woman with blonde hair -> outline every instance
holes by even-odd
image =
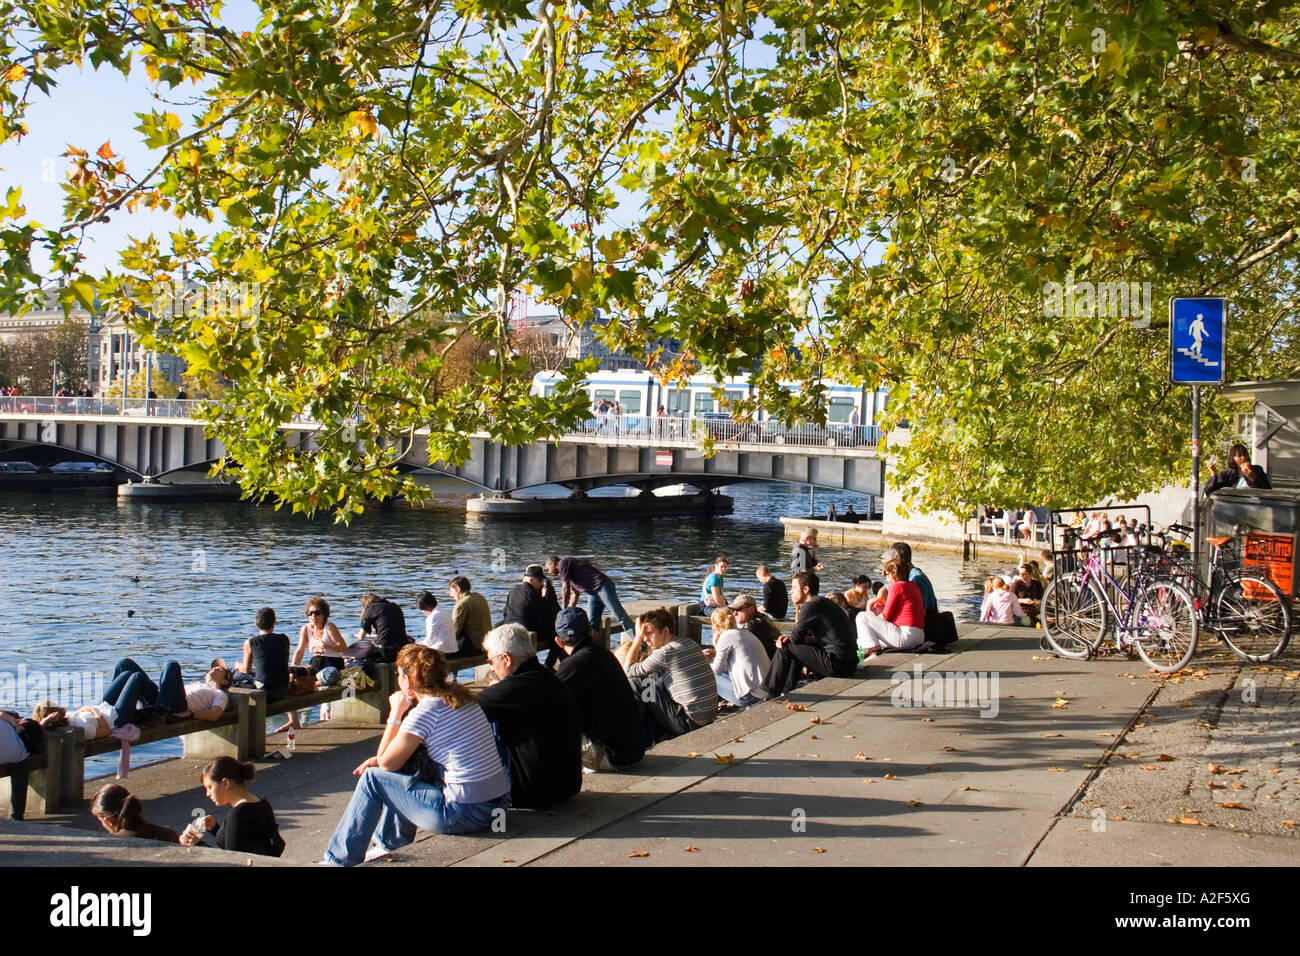
[[[414,841],[417,827],[442,834],[485,831],[496,813],[509,805],[509,783],[491,725],[471,693],[453,679],[443,653],[423,645],[413,644],[402,647],[397,656],[398,689],[390,698],[390,714],[375,757],[369,758],[353,771],[362,778],[327,847],[323,863],[350,866],[387,855]]]
[[[737,627],[735,615],[729,608],[720,608],[712,612],[713,647],[704,649],[704,654],[711,662],[719,696],[739,707],[747,707],[766,699],[769,694],[761,687],[770,669],[771,661],[758,638],[752,632]]]

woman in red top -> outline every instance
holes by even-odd
[[[858,646],[864,650],[868,659],[878,654],[886,648],[905,650],[918,646],[924,642],[924,605],[920,590],[916,584],[908,580],[912,567],[896,559],[890,559],[884,565],[883,569],[888,581],[887,597],[877,597],[856,620]]]

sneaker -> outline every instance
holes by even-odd
[[[394,851],[391,851],[377,843],[372,843],[365,854],[364,862],[368,863],[383,859],[394,859]]]

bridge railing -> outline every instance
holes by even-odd
[[[736,422],[723,412],[694,418],[648,415],[596,415],[568,433],[568,437],[585,437],[639,445],[680,442],[696,444],[706,438],[711,439],[715,446],[742,445],[764,445],[810,447],[843,447],[876,448],[881,436],[880,429],[874,426],[835,424],[824,426],[805,424],[787,426],[778,421],[755,422]]]
[[[764,445],[809,448],[832,447],[874,449],[881,439],[881,429],[871,425],[832,424],[826,425],[802,424],[787,426],[778,421],[736,422],[725,413],[708,413],[693,418],[670,416],[623,414],[594,415],[562,437],[638,446],[655,445],[697,445],[707,437],[716,447]],[[143,418],[194,419],[203,401],[186,399],[108,398],[0,395],[0,413],[34,416],[125,416]],[[292,425],[314,425],[308,416],[296,416]]]
[[[107,398],[72,396],[16,396],[0,395],[0,413],[17,414],[75,416],[122,416],[191,419],[203,402],[189,399]]]

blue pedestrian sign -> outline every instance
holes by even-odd
[[[1225,380],[1226,299],[1220,298],[1175,298],[1170,299],[1170,377],[1173,384],[1222,384]]]

